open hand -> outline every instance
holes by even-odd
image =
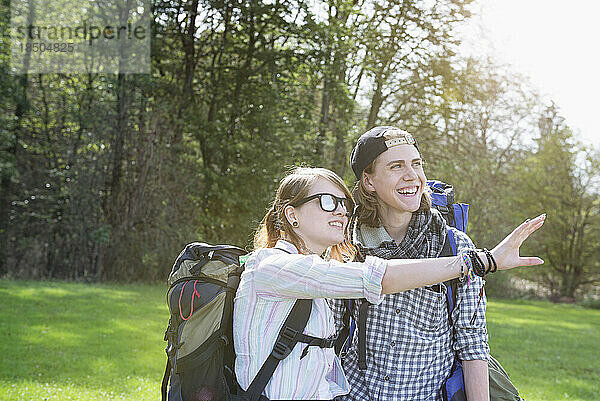
[[[543,225],[546,215],[543,214],[533,219],[526,221],[520,225],[511,233],[506,237],[495,247],[490,251],[496,262],[499,270],[506,270],[520,266],[531,266],[545,263],[540,257],[521,257],[519,254],[519,249],[521,245],[529,236]]]

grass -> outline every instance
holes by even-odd
[[[168,317],[163,286],[128,286],[90,285],[71,283],[0,281],[0,353],[3,361],[0,365],[0,400],[159,400],[159,387],[165,361],[163,335]]]
[[[487,320],[492,354],[500,361],[511,377],[512,381],[526,400],[600,400],[600,311],[566,304],[556,304],[540,301],[491,300],[488,307]]]
[[[163,285],[94,285],[70,283],[6,281],[0,280],[0,356],[0,400],[136,400],[158,400],[160,383],[165,363],[163,335],[168,318]],[[488,308],[488,322],[492,352],[503,365],[526,400],[597,400],[600,392],[600,349],[597,342],[600,337],[600,311],[569,305],[559,305],[536,301],[490,300]]]

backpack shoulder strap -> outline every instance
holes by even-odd
[[[359,307],[358,322],[358,366],[360,370],[364,371],[367,369],[366,356],[366,331],[367,315],[369,304],[369,302],[365,298]]]
[[[338,354],[342,351],[347,351],[350,347],[354,335],[358,329],[357,337],[358,353],[358,366],[361,371],[365,371],[367,368],[366,357],[366,326],[368,309],[370,304],[366,299],[362,298],[363,299],[357,299],[345,300],[345,306],[346,310],[343,317],[343,322],[344,326],[338,335],[335,346],[336,354]],[[353,321],[351,313],[357,303],[358,305],[358,317],[356,322]]]
[[[446,233],[446,237],[445,241],[444,246],[441,253],[440,252],[440,257],[455,256],[457,255],[457,248],[456,241],[454,233],[450,228],[451,227],[447,227]]]
[[[263,392],[281,360],[285,359],[291,352],[298,342],[306,326],[312,310],[312,299],[297,299],[282,326],[279,332],[278,337],[270,354],[255,377],[246,391],[244,398],[250,401],[259,401]],[[287,250],[276,247],[274,248],[289,254]]]
[[[253,401],[259,400],[263,391],[273,374],[280,361],[287,357],[298,342],[298,338],[304,330],[308,321],[312,308],[312,299],[298,299],[295,303],[284,323],[279,333],[278,337],[271,353],[266,360],[245,393],[248,400]]]
[[[353,332],[350,326],[351,324],[351,313],[353,306],[353,299],[343,299],[344,311],[342,318],[342,327],[338,334],[337,338],[335,342],[334,348],[336,355],[340,355],[341,351],[345,351],[349,348]]]
[[[444,281],[447,291],[446,290],[448,318],[451,326],[453,325],[452,316],[452,312],[454,309],[456,302],[457,279],[453,279],[445,282]],[[456,242],[453,230],[447,229],[445,242],[441,254],[440,252],[440,257],[445,257],[458,255],[457,254]]]

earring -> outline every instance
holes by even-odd
[[[295,220],[292,224],[293,227],[297,228],[299,225],[300,224],[296,221]]]

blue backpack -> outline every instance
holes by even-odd
[[[451,185],[438,181],[433,180],[427,182],[431,190],[432,206],[439,210],[449,226],[454,227],[461,231],[466,233],[469,205],[462,203],[454,203],[454,190]],[[442,393],[444,401],[466,401],[463,372],[461,362],[458,357],[455,357],[450,375],[442,385]],[[456,302],[457,278],[443,283],[447,289],[446,293],[447,297],[448,317],[451,327],[453,324],[452,315]],[[447,230],[447,240],[440,255],[440,257],[457,255],[457,248],[454,234],[451,230]]]
[[[454,190],[451,185],[438,181],[427,181],[432,191],[432,206],[441,212],[448,225],[466,233],[469,205],[462,203],[454,203]],[[501,365],[493,356],[489,354],[488,369],[490,401],[523,401],[508,375]],[[444,401],[467,401],[466,397],[462,365],[460,359],[456,356],[449,376],[442,385],[442,395]],[[447,288],[448,319],[451,326],[453,325],[452,314],[456,301],[457,278],[444,283]],[[453,232],[449,230],[447,240],[440,256],[453,256],[457,254],[456,244]],[[482,286],[479,295],[480,300],[483,295],[484,291]],[[471,324],[477,316],[473,315]]]

